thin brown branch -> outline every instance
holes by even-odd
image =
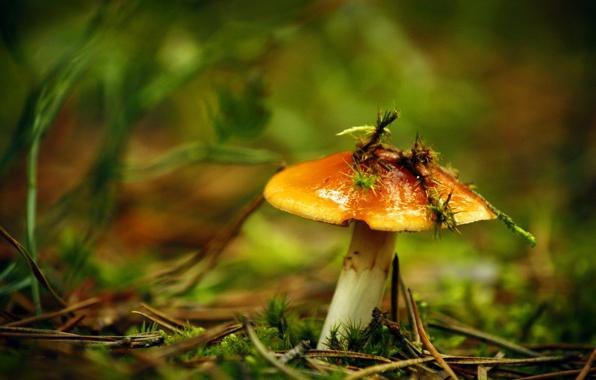
[[[26,262],[29,268],[40,285],[45,288],[60,305],[65,307],[67,306],[66,302],[61,298],[53,288],[45,276],[36,262],[27,250],[0,225],[0,235],[21,255]]]
[[[63,325],[58,328],[58,331],[66,332],[70,331],[78,325],[86,316],[85,314],[79,314],[81,315],[76,315],[66,321]]]
[[[325,357],[344,358],[361,359],[389,363],[394,362],[390,359],[386,358],[382,356],[367,354],[363,353],[350,351],[328,350],[310,350],[305,353],[305,356],[310,357]]]
[[[568,351],[589,351],[593,350],[594,346],[590,344],[561,343],[548,343],[546,344],[533,344],[525,345],[528,349],[540,351],[541,350],[547,350]]]
[[[160,319],[146,313],[132,310],[131,313],[139,315],[157,324],[158,325],[163,327],[171,332],[175,333],[176,334],[181,334],[182,330],[178,329],[177,327],[173,326],[166,322]]]
[[[402,277],[400,273],[399,278],[399,282],[402,293],[406,302],[406,307],[408,312],[409,320],[412,332],[414,339],[414,343],[420,343],[420,337],[418,331],[416,327],[415,316],[413,310],[413,300],[410,293],[408,292]]]
[[[208,272],[216,266],[222,253],[229,242],[237,236],[243,224],[250,215],[263,203],[264,199],[262,193],[259,193],[239,214],[229,225],[219,231],[207,244],[204,250],[198,251],[180,265],[159,275],[161,278],[170,276],[174,274],[182,275],[195,267],[200,261],[206,264],[196,272],[183,281],[173,290],[172,295],[177,295],[182,294],[195,287],[203,278]]]
[[[569,370],[559,371],[542,374],[523,377],[518,377],[517,380],[536,380],[555,379],[559,379],[565,377],[571,376],[579,373],[583,370],[578,369],[576,370]],[[588,372],[589,374],[596,373],[596,367],[591,367]]]
[[[584,366],[579,374],[576,379],[577,380],[584,380],[587,376],[589,373],[592,364],[596,356],[596,348],[595,348],[590,355]]]
[[[103,342],[108,343],[123,342],[130,346],[130,344],[141,341],[153,341],[157,339],[162,339],[161,335],[157,334],[143,334],[127,336],[103,336],[81,335],[61,332],[53,330],[38,330],[39,332],[0,331],[0,337],[28,339],[43,340],[51,340],[76,342],[83,343],[90,342],[101,343]]]
[[[449,364],[460,365],[488,365],[492,366],[503,365],[508,365],[510,366],[515,365],[520,366],[531,365],[535,365],[552,362],[559,362],[564,361],[569,358],[562,356],[546,356],[548,357],[526,358],[521,359],[511,358],[488,358],[464,359],[444,358]]]
[[[185,323],[167,315],[164,313],[144,303],[140,305],[152,314],[158,317],[162,320],[173,326],[175,326],[180,329],[185,329],[183,328],[189,327]]]
[[[470,327],[458,326],[451,324],[448,325],[435,323],[429,323],[429,327],[457,333],[466,336],[503,348],[528,356],[534,357],[538,357],[542,354],[524,347],[497,336],[474,329]]]
[[[437,349],[433,346],[424,329],[423,324],[417,309],[415,302],[412,302],[412,308],[414,315],[416,327],[420,336],[421,340],[423,344],[426,348],[436,360],[438,364],[442,367],[453,380],[457,380],[458,379],[456,375],[451,368],[445,361]],[[411,299],[413,300],[412,294],[410,289],[407,289]]]
[[[381,373],[398,369],[401,369],[416,365],[427,362],[434,361],[435,357],[429,357],[410,359],[381,364],[376,365],[368,367],[353,373],[347,376],[344,380],[353,380],[358,379],[375,374]]]
[[[34,328],[20,327],[0,326],[0,332],[11,333],[34,334],[51,334],[65,336],[75,336],[77,335],[57,330],[53,330],[41,329]]]
[[[61,310],[53,312],[49,312],[41,314],[37,316],[26,318],[16,321],[8,323],[2,326],[14,326],[12,327],[27,325],[32,323],[46,320],[65,315],[75,311],[83,309],[94,305],[99,303],[101,301],[97,298],[91,298],[86,300],[67,307]]]

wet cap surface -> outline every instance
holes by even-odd
[[[432,191],[442,200],[446,200],[451,193],[449,204],[457,225],[496,218],[494,214],[488,207],[485,201],[443,169],[436,165],[430,168],[428,185],[426,191],[416,177],[407,168],[397,165],[390,165],[387,170],[380,170],[373,189],[362,188],[354,184],[353,175],[352,152],[343,152],[334,154],[318,160],[309,161],[292,166],[275,175],[266,186],[264,193],[265,197],[273,206],[290,213],[310,219],[333,224],[345,225],[354,220],[360,220],[368,224],[371,229],[387,231],[420,231],[434,228],[433,214],[429,209],[427,191]]]

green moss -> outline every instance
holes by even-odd
[[[352,168],[352,174],[351,176],[353,184],[356,188],[366,190],[366,191],[370,190],[374,191],[379,178],[378,174],[377,174],[370,170],[362,168],[358,165],[354,165]]]
[[[451,231],[457,231],[457,224],[454,213],[449,204],[451,197],[451,193],[444,199],[441,198],[436,191],[430,191],[426,193],[430,204],[426,206],[431,212],[433,216],[433,220],[435,224],[435,235],[439,235],[442,228],[446,228]]]

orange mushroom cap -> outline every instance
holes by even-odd
[[[345,225],[353,220],[364,221],[372,230],[393,231],[420,231],[434,228],[436,221],[430,207],[429,196],[430,191],[443,202],[447,201],[454,220],[457,225],[483,220],[495,219],[496,215],[490,208],[485,200],[459,181],[446,170],[437,165],[428,165],[425,185],[407,168],[397,163],[386,164],[376,172],[375,185],[370,189],[359,187],[353,182],[354,168],[352,152],[341,152],[316,160],[309,161],[288,167],[271,178],[264,191],[264,195],[268,202],[277,208],[302,217],[332,224]]]

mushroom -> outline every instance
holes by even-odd
[[[459,182],[453,172],[439,166],[435,154],[418,139],[411,150],[403,151],[382,143],[386,126],[398,117],[396,113],[387,113],[378,117],[377,124],[368,141],[361,144],[355,152],[341,152],[316,160],[304,162],[287,168],[272,177],[264,190],[265,199],[273,206],[284,211],[313,220],[338,225],[353,224],[351,241],[318,343],[318,349],[325,349],[332,329],[337,328],[341,335],[347,326],[365,326],[371,321],[373,309],[379,305],[383,296],[390,265],[394,254],[394,247],[397,233],[447,228],[455,231],[458,225],[502,217],[501,213],[467,186]]]

